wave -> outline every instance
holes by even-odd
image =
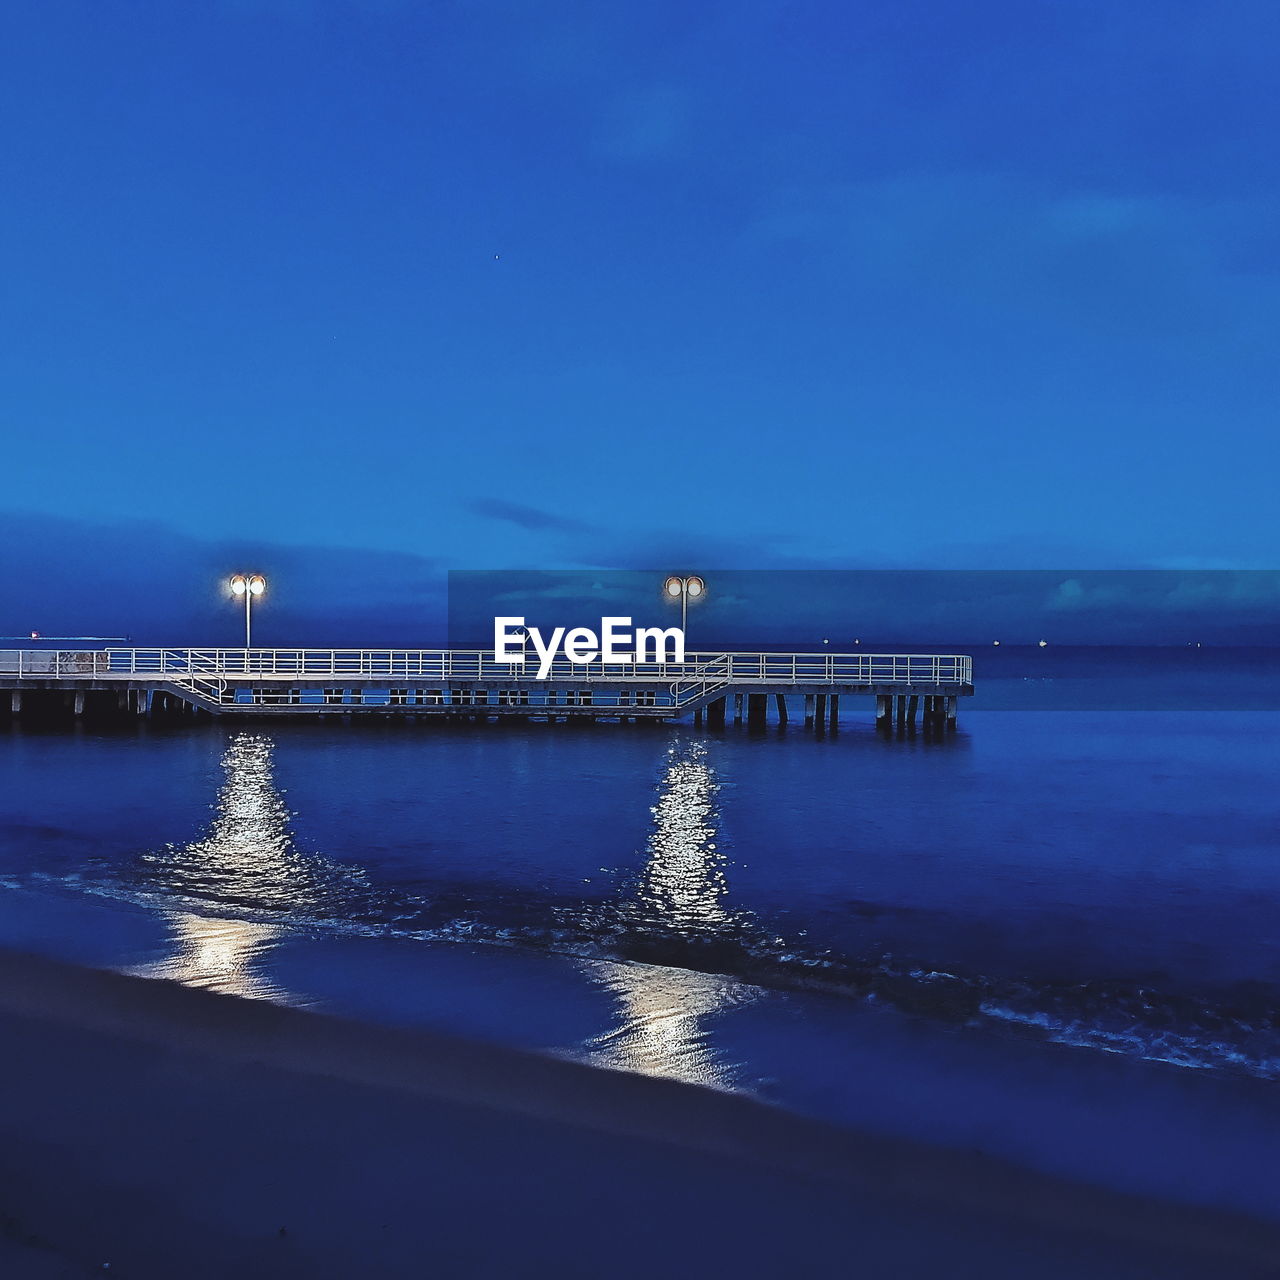
[[[569,902],[520,893],[492,893],[469,887],[433,892],[374,885],[343,867],[313,880],[322,889],[290,902],[223,893],[214,882],[174,884],[172,877],[67,874],[26,878],[149,907],[216,917],[230,912],[245,920],[277,925],[294,934],[326,933],[506,947],[589,960],[690,970],[777,991],[805,992],[883,1005],[911,1015],[1190,1068],[1243,1074],[1262,1079],[1280,1079],[1280,998],[1267,983],[1246,983],[1205,996],[1191,996],[1124,981],[1021,981],[923,966],[906,957],[885,954],[861,957],[811,949],[760,929],[749,916],[726,919],[712,932],[677,931],[627,902]]]
[[[947,969],[899,954],[845,955],[769,929],[758,915],[731,907],[725,856],[718,842],[717,780],[699,740],[673,742],[658,782],[649,839],[641,865],[608,900],[561,900],[522,889],[503,892],[488,885],[378,882],[364,869],[299,849],[289,828],[290,814],[272,776],[272,743],[266,736],[238,732],[229,743],[214,817],[205,836],[187,845],[167,845],[121,862],[78,858],[74,870],[32,877],[72,890],[139,902],[149,907],[260,922],[299,932],[328,932],[515,947],[591,960],[650,965],[716,975],[773,990],[805,991],[881,1004],[915,1015],[1189,1067],[1280,1079],[1280,993],[1266,983],[1250,983],[1193,997],[1140,982],[1021,980]]]

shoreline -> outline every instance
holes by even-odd
[[[1280,1264],[1280,1228],[1243,1216],[1105,1191],[1023,1169],[995,1158],[841,1129],[747,1097],[434,1033],[371,1024],[0,950],[0,1024],[8,1047],[2,1071],[0,1202],[8,1243],[39,1242],[35,1256],[132,1276],[297,1275],[409,1275],[443,1247],[456,1250],[442,1274],[485,1275],[546,1266],[583,1236],[580,1214],[594,1215],[594,1229],[626,1241],[625,1256],[597,1262],[617,1275],[716,1266],[743,1276],[855,1254],[895,1275],[938,1274],[971,1257],[979,1275],[1018,1275],[1027,1246],[1055,1258],[1079,1249],[1094,1275],[1134,1275],[1134,1265],[1158,1266],[1161,1276],[1264,1273]],[[728,1207],[760,1204],[710,1255],[687,1212],[709,1199]],[[633,1237],[656,1223],[680,1224],[652,1257]],[[403,1195],[420,1181],[452,1206],[438,1216]],[[508,1218],[522,1227],[512,1238],[494,1239],[486,1224]],[[876,1232],[883,1262],[868,1258],[869,1232]],[[7,1275],[41,1274],[14,1259]]]

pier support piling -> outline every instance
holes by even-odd
[[[806,694],[804,698],[804,726],[808,728],[812,727],[814,720],[814,712],[815,696],[812,694]]]
[[[781,693],[775,694],[778,720],[779,724],[784,724],[788,723],[788,712],[785,695]]]

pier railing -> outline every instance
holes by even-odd
[[[488,650],[192,648],[109,648],[97,650],[0,650],[0,676],[37,679],[226,679],[283,680],[296,679],[449,681],[472,680],[526,683],[551,682],[613,683],[635,681],[669,681],[678,686],[677,697],[719,685],[896,685],[964,686],[972,684],[972,660],[970,656],[922,654],[726,652],[687,654],[683,663],[572,663],[560,656],[541,677],[536,656],[531,650],[524,664],[496,662]]]

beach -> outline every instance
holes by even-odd
[[[1263,1276],[1280,1266],[1280,1230],[1242,1217],[1099,1191],[973,1154],[842,1130],[745,1097],[422,1031],[386,1027],[8,952],[0,954],[0,1019],[6,1051],[0,1064],[0,1191],[6,1276],[31,1277],[109,1273],[136,1278],[568,1275],[814,1274],[837,1271],[868,1276]]]

